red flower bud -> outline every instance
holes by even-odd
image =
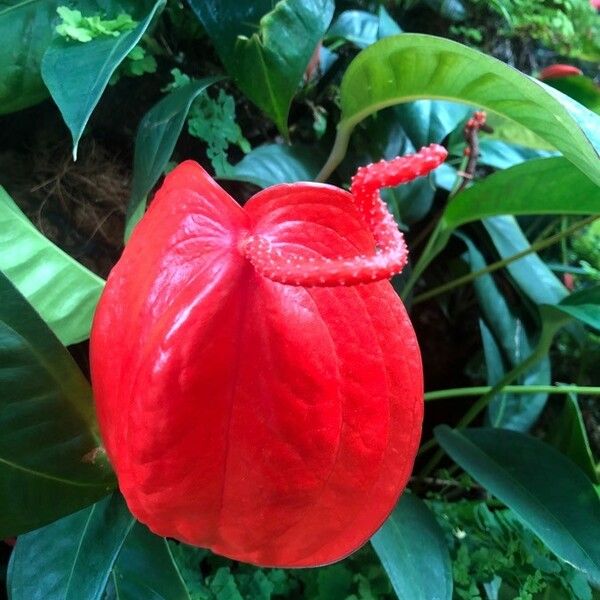
[[[537,78],[543,81],[546,80],[555,79],[572,76],[580,76],[584,74],[580,69],[572,65],[560,64],[554,64],[544,68],[539,74]]]
[[[399,184],[429,172],[443,161],[447,151],[434,145],[416,155],[361,168],[352,182],[352,194],[328,185],[305,183],[275,186],[258,193],[242,209],[198,164],[186,161],[169,174],[109,278],[94,320],[91,342],[92,376],[98,416],[106,449],[118,476],[120,487],[133,514],[155,532],[243,561],[270,566],[314,566],[339,560],[367,541],[390,513],[407,482],[419,443],[423,406],[422,368],[417,342],[405,308],[386,279],[403,268],[407,252],[401,235],[379,196],[379,187]]]

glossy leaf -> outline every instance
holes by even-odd
[[[387,106],[424,98],[453,100],[498,113],[528,128],[554,147],[596,183],[600,184],[600,118],[571,99],[493,58],[450,40],[419,34],[404,34],[384,39],[364,50],[352,61],[343,78],[340,91],[342,111],[342,119],[338,126],[338,135],[329,160],[319,178],[326,178],[343,158],[351,132],[357,124],[370,114]]]
[[[506,268],[521,291],[535,304],[554,304],[559,302],[568,295],[568,291],[536,253],[532,253],[508,264]],[[528,249],[530,244],[513,216],[497,216],[482,220],[483,224],[502,260]]]
[[[448,206],[443,216],[444,227],[453,229],[465,223],[496,215],[567,214],[595,214],[600,206],[600,187],[588,179],[564,158],[560,157],[533,160],[493,174],[457,195]],[[577,202],[573,201],[572,191],[577,189]]]
[[[138,600],[144,598],[151,598],[155,600],[192,600],[172,555],[166,539],[153,534],[142,524],[136,523],[127,537],[112,571],[111,581],[117,600]]]
[[[292,146],[279,144],[268,144],[256,148],[249,153],[238,163],[232,169],[225,179],[248,182],[263,188],[282,183],[290,183],[300,181],[313,181],[322,163],[320,153],[313,148],[297,145]]]
[[[550,306],[544,306],[546,314],[559,313],[579,321],[597,330],[600,330],[600,284],[592,287],[575,292],[563,299],[559,304]]]
[[[210,85],[223,79],[220,77],[209,77],[189,83],[172,91],[148,111],[138,127],[135,143],[132,189],[127,211],[125,237],[127,240],[133,229],[144,213],[147,196],[163,173],[171,157],[193,101]]]
[[[443,532],[433,515],[425,503],[412,494],[405,492],[391,515],[378,532],[371,538],[371,542],[383,565],[391,581],[398,598],[409,598],[413,600],[452,600],[452,570],[449,552]]]
[[[69,4],[63,0],[5,0],[0,5],[0,90],[0,114],[10,113],[33,105],[45,99],[49,93],[43,82],[40,71],[41,60],[54,34],[54,30],[59,20],[56,10],[58,6]],[[141,3],[131,0],[78,0],[77,7],[84,15],[100,13],[112,15],[126,7],[127,12],[138,18],[138,8]]]
[[[332,0],[282,0],[276,4],[268,0],[251,1],[247,0],[188,0],[190,5],[204,26],[228,72],[243,92],[274,121],[285,138],[288,134],[287,121],[290,105],[317,45],[321,40],[332,18],[334,5]]]
[[[579,466],[594,483],[600,483],[593,456],[576,394],[570,393],[566,396],[562,410],[549,434],[548,441]]]
[[[88,338],[95,307],[104,285],[104,281],[65,253],[40,233],[20,210],[4,189],[0,186],[0,269],[33,306],[63,344],[68,345]]]
[[[120,495],[116,493],[92,506],[30,533],[20,536],[12,556],[8,576],[8,584],[11,600],[30,600],[36,598],[47,600],[101,600],[114,563],[124,542],[135,522]]]
[[[447,206],[440,220],[437,230],[428,243],[426,260],[422,260],[412,272],[411,279],[416,280],[435,257],[445,246],[454,230],[465,223],[499,215],[564,214],[596,214],[600,205],[600,188],[562,156],[528,161],[505,170],[497,172],[457,194]],[[573,190],[577,190],[577,202],[573,201]]]
[[[478,159],[478,164],[490,166],[496,169],[506,169],[529,160],[541,158],[545,158],[558,155],[557,153],[549,150],[540,150],[492,139],[482,139],[480,143],[480,155]]]
[[[385,9],[382,5],[378,15],[368,12],[360,10],[348,10],[341,13],[336,19],[328,31],[325,37],[326,40],[334,40],[340,38],[352,43],[360,48],[364,48],[385,37],[401,33],[401,29]]]
[[[436,428],[435,433],[438,442],[455,461],[489,491],[509,507],[524,524],[532,529],[555,554],[582,571],[596,583],[600,582],[600,499],[591,482],[577,466],[551,446],[525,434],[499,429],[475,429],[456,431],[444,425]]]
[[[148,28],[155,15],[164,7],[166,0],[157,0],[147,14],[134,29],[117,37],[98,38],[86,43],[56,38],[47,49],[42,60],[41,71],[44,82],[60,110],[73,138],[73,157],[77,158],[77,148],[85,127],[92,113],[108,84],[111,77],[121,63],[137,44]]]
[[[0,273],[0,416],[0,539],[34,529],[92,503],[108,493],[115,485],[114,478],[106,460],[98,451],[99,441],[89,385],[69,354],[43,322],[39,316],[4,276]]]

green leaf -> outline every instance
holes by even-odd
[[[104,281],[70,257],[41,234],[20,210],[4,189],[0,185],[0,269],[33,306],[63,344],[67,345],[82,341],[88,337],[95,308],[104,285]]]
[[[322,157],[318,151],[311,147],[299,145],[266,144],[251,151],[238,163],[232,169],[224,179],[248,182],[263,188],[282,183],[291,183],[299,181],[313,181],[320,167]]]
[[[35,104],[46,98],[48,94],[39,73],[40,62],[43,54],[52,37],[53,25],[58,19],[56,12],[57,6],[63,2],[59,0],[50,0],[32,3],[28,0],[11,0],[0,5],[0,38],[3,42],[0,46],[0,114],[10,113]]]
[[[135,29],[115,37],[97,38],[85,44],[58,38],[51,43],[43,56],[41,70],[43,80],[60,110],[64,120],[72,134],[73,142],[73,158],[77,158],[77,147],[87,123],[116,69],[138,43],[148,28],[153,18],[166,5],[166,0],[156,0],[152,8]]]
[[[340,39],[345,40],[360,48],[364,48],[372,44],[378,40],[391,35],[396,35],[402,32],[400,28],[382,5],[378,15],[368,12],[360,10],[349,10],[345,11],[340,14],[327,32],[325,37],[325,41]]]
[[[439,443],[454,460],[490,492],[508,506],[525,525],[532,529],[557,556],[581,570],[593,581],[600,583],[600,498],[586,475],[571,461],[552,447],[532,437],[512,431],[486,428],[457,431],[443,425],[435,428],[435,435]]]
[[[287,119],[290,105],[316,47],[321,40],[332,18],[334,6],[333,0],[281,0],[275,3],[270,0],[189,0],[190,5],[204,26],[228,72],[242,91],[273,120],[284,137],[288,137]]]
[[[127,210],[125,239],[128,239],[135,226],[144,214],[147,196],[163,173],[172,154],[193,101],[210,85],[223,79],[219,77],[207,77],[176,88],[163,98],[146,113],[138,128],[135,143],[132,190]]]
[[[577,395],[569,392],[566,397],[562,410],[548,436],[548,441],[579,466],[594,483],[600,483],[600,479],[596,470],[595,463],[587,435],[581,411],[578,404]]]
[[[166,539],[153,534],[142,524],[136,523],[126,539],[112,571],[112,581],[118,600],[139,600],[143,598],[157,600],[192,600],[191,596],[186,587],[172,555]]]
[[[478,302],[484,321],[481,325],[481,329],[488,384],[495,385],[504,375],[531,355],[534,349],[533,334],[527,330],[523,317],[509,303],[496,284],[494,279],[489,273],[477,278],[473,283]],[[522,431],[527,431],[537,420],[547,401],[547,394],[542,393],[524,396],[519,394],[502,393],[494,396],[489,405],[488,412],[490,423],[495,426]],[[550,363],[548,357],[544,357],[522,373],[517,380],[520,385],[550,385]],[[473,272],[485,268],[486,263],[482,254],[468,237],[459,232],[457,235],[467,244],[469,263]]]
[[[557,305],[547,308],[559,311],[597,330],[600,330],[600,284],[592,287],[575,292],[565,298]]]
[[[522,258],[512,262],[506,267],[510,275],[522,292],[535,304],[554,304],[559,302],[568,295],[568,291],[536,253],[532,253]],[[525,250],[530,247],[530,243],[524,235],[515,218],[511,216],[499,216],[483,219],[483,224],[502,260]]]
[[[580,76],[571,76],[548,80],[545,83],[550,86],[569,96],[584,106],[597,113],[600,113],[600,89],[596,83],[591,79],[587,77],[579,75]]]
[[[565,214],[596,214],[600,205],[600,188],[562,156],[528,161],[505,170],[497,172],[457,194],[447,206],[436,230],[430,239],[423,257],[415,267],[407,284],[408,290],[439,252],[444,248],[454,230],[463,224],[498,215]],[[573,202],[573,190],[577,190],[577,201]]]
[[[592,180],[600,185],[600,118],[571,99],[493,58],[450,40],[419,34],[404,34],[384,39],[364,50],[352,61],[343,78],[340,90],[342,115],[334,148],[319,177],[324,180],[344,157],[350,135],[356,125],[370,114],[387,106],[423,98],[452,100],[465,103],[500,114],[528,128],[557,149]]]
[[[416,600],[452,600],[452,571],[449,553],[443,532],[426,504],[410,493],[405,493],[391,515],[378,532],[371,538],[371,542],[383,565],[391,581],[398,598]]]
[[[100,450],[89,385],[71,357],[36,313],[4,275],[0,273],[0,416],[0,538],[16,535],[36,528],[90,504],[107,494],[116,485],[111,470]]]
[[[8,577],[11,600],[30,600],[36,598],[47,600],[101,600],[114,563],[124,541],[135,522],[119,493],[115,494],[87,508],[42,528],[19,537],[10,562]]]

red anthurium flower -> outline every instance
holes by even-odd
[[[369,539],[392,510],[409,477],[419,442],[423,408],[422,370],[417,341],[403,305],[386,278],[400,271],[407,260],[403,238],[378,194],[382,186],[399,184],[429,172],[443,161],[447,151],[436,145],[413,155],[359,169],[350,193],[328,185],[305,183],[278,185],[259,192],[242,209],[196,162],[184,162],[167,177],[110,276],[95,317],[91,340],[92,374],[98,415],[105,446],[132,514],[158,534],[203,547],[235,559],[260,565],[296,567],[322,565],[343,558]]]

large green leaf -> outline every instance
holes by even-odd
[[[457,431],[445,426],[440,426],[434,431],[438,442],[454,460],[488,490],[508,506],[524,524],[532,529],[556,555],[584,572],[593,581],[600,583],[600,499],[591,482],[577,466],[554,448],[532,437],[512,431],[486,428]]]
[[[48,96],[48,91],[43,82],[40,70],[42,58],[53,37],[55,27],[59,19],[56,10],[58,6],[72,4],[63,0],[0,0],[0,86],[0,114],[9,113],[36,104]],[[112,16],[120,12],[127,12],[138,19],[140,3],[133,0],[77,0],[77,7],[85,16],[100,13]]]
[[[283,135],[288,136],[287,122],[290,105],[313,53],[328,27],[333,14],[334,5],[333,0],[281,0],[276,3],[270,0],[187,0],[204,26],[228,72],[247,96],[273,120]]]
[[[449,552],[443,532],[426,504],[410,493],[405,493],[392,514],[377,533],[371,538],[371,542],[383,565],[391,581],[398,598],[416,600],[452,600],[452,570]]]
[[[387,106],[423,98],[452,100],[465,103],[497,113],[528,128],[552,145],[596,183],[600,185],[600,118],[568,97],[493,58],[450,40],[419,34],[404,34],[383,39],[364,50],[352,61],[343,78],[340,91],[342,118],[338,126],[338,135],[330,157],[320,176],[324,180],[344,157],[350,135],[355,126],[370,114]]]
[[[143,215],[145,209],[147,196],[163,173],[170,159],[192,103],[208,86],[222,79],[221,77],[210,77],[194,81],[172,91],[148,111],[140,123],[136,136],[134,158],[132,189],[127,211],[125,239],[127,239]]]
[[[158,600],[191,600],[191,596],[186,587],[166,540],[153,534],[142,524],[136,523],[126,539],[112,572],[112,584],[114,591],[114,595],[117,600],[139,600],[143,598]]]
[[[311,147],[296,145],[292,146],[280,144],[267,144],[258,147],[250,152],[238,163],[234,166],[225,179],[248,182],[263,188],[282,183],[291,183],[299,181],[313,181],[318,172],[321,162],[321,157],[318,151]]]
[[[415,267],[406,286],[409,290],[435,256],[444,248],[454,230],[463,224],[498,215],[567,214],[580,214],[585,215],[598,214],[600,205],[600,187],[588,178],[563,157],[553,157],[527,161],[505,170],[497,172],[459,193],[447,206],[434,233],[431,237],[419,263]]]
[[[92,113],[108,84],[111,77],[121,63],[137,44],[148,28],[155,15],[164,7],[166,0],[156,0],[150,11],[133,30],[115,37],[98,38],[86,43],[57,38],[49,45],[42,59],[41,71],[44,82],[60,110],[73,138],[73,157],[77,157],[77,148],[85,127]]]
[[[10,280],[32,305],[63,344],[68,345],[84,340],[88,337],[95,307],[105,282],[65,253],[39,232],[16,205],[4,189],[0,185],[0,268]]]
[[[545,81],[548,85],[558,90],[567,95],[596,113],[600,113],[600,89],[596,82],[590,78],[581,75],[577,76],[562,77]]]
[[[39,316],[4,276],[0,273],[0,410],[0,539],[34,529],[90,504],[108,493],[115,485],[111,470],[99,448],[99,438],[97,433],[89,385],[69,354],[47,327]]]
[[[47,600],[98,600],[102,597],[113,566],[123,543],[135,522],[119,493],[115,494],[87,508],[42,528],[19,537],[10,562],[8,577],[11,600],[30,600],[40,598]],[[147,594],[138,598],[149,598]]]

